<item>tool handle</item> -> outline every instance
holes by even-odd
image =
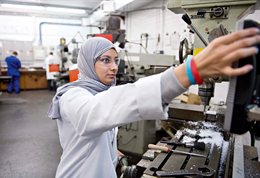
[[[181,146],[183,146],[185,144],[180,142],[164,141],[160,141],[160,143],[164,143],[168,145]]]
[[[171,149],[165,146],[161,146],[152,144],[148,144],[148,148],[153,149],[160,150],[166,152],[170,152],[171,150]]]

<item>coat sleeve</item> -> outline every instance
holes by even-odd
[[[17,61],[17,65],[18,67],[16,68],[20,69],[21,67],[21,63],[19,59]]]
[[[108,90],[97,94],[94,96],[89,92],[84,89],[77,87],[69,90],[60,98],[60,111],[63,121],[63,122],[70,122],[80,136],[93,137],[98,135],[117,126],[120,126],[132,122],[142,120],[147,120],[168,119],[167,108],[162,106],[160,82],[160,75],[153,75],[155,76],[146,77],[139,80],[135,83],[112,87]]]

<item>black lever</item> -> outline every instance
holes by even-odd
[[[187,24],[191,26],[192,29],[197,35],[206,47],[208,44],[206,41],[194,26],[193,26],[191,21],[188,15],[186,14],[185,13],[182,17],[182,18]]]

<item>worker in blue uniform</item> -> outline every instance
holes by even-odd
[[[12,94],[13,88],[16,94],[20,93],[20,73],[19,69],[21,68],[21,63],[19,59],[17,57],[18,53],[15,51],[13,51],[11,55],[5,58],[5,60],[7,64],[7,75],[12,77],[12,80],[8,83],[7,92]]]

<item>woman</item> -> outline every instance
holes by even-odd
[[[111,42],[103,38],[97,37],[89,39],[82,46],[78,58],[79,80],[59,88],[54,98],[49,111],[49,117],[57,120],[60,141],[63,151],[60,163],[57,170],[56,177],[109,178],[116,178],[115,167],[117,163],[117,145],[116,141],[117,127],[132,122],[143,120],[167,119],[167,104],[174,98],[182,93],[193,83],[200,83],[203,78],[211,77],[220,75],[233,76],[243,75],[252,69],[252,65],[246,65],[240,68],[235,69],[231,67],[232,63],[240,59],[258,53],[257,48],[249,46],[260,42],[259,30],[252,28],[218,38],[214,41],[192,60],[175,68],[170,68],[163,73],[143,78],[134,83],[125,85],[115,86],[115,79],[119,62],[116,50]]]

